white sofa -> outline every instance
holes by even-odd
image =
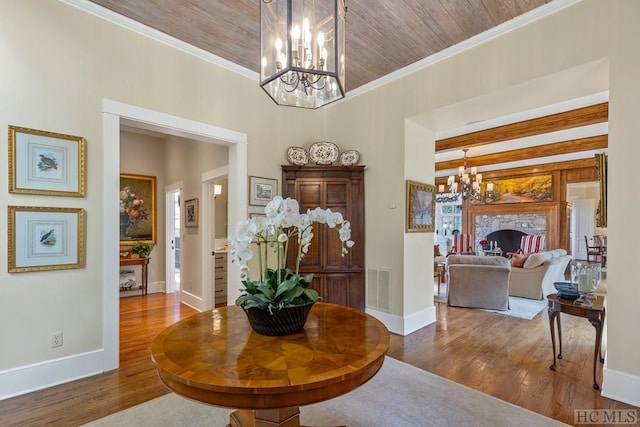
[[[565,281],[565,271],[571,258],[564,249],[555,249],[557,250],[546,251],[529,254],[522,267],[516,267],[512,265],[509,281],[509,295],[514,296],[540,300],[544,298],[548,295],[556,292],[553,282]]]

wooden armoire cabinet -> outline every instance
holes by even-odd
[[[301,166],[283,165],[282,170],[283,197],[295,198],[299,203],[301,212],[319,207],[341,213],[351,223],[351,239],[356,243],[344,257],[341,253],[341,244],[337,229],[331,229],[323,224],[314,224],[314,237],[308,252],[300,264],[300,274],[314,273],[312,287],[318,291],[322,301],[344,305],[363,310],[365,306],[364,256],[365,251],[364,232],[364,166]],[[294,265],[297,247],[289,249],[287,265]]]

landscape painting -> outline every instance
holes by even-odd
[[[552,175],[539,175],[490,181],[493,183],[493,191],[487,191],[484,199],[484,203],[489,204],[523,203],[553,201],[553,182]],[[475,203],[482,203],[482,201],[472,201]]]

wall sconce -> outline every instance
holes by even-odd
[[[216,184],[214,186],[214,197],[216,197],[222,194],[222,185]]]

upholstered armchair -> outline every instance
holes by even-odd
[[[457,234],[453,236],[453,244],[451,250],[447,255],[457,255],[465,253],[474,253],[473,245],[471,237],[469,234]]]
[[[510,261],[503,257],[492,256],[458,255],[450,255],[447,260],[447,268],[449,276],[447,299],[447,303],[452,306],[505,310],[509,310],[509,280],[511,269]]]
[[[520,247],[515,253],[507,252],[507,256],[510,257],[514,254],[528,254],[540,252],[545,250],[545,243],[546,239],[544,235],[525,235],[521,237]]]

